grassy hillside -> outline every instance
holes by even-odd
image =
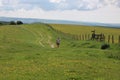
[[[63,32],[68,33],[80,35],[81,34],[91,34],[91,31],[96,30],[96,33],[99,34],[101,33],[105,35],[106,37],[106,42],[109,34],[110,35],[112,36],[113,34],[115,38],[115,42],[118,42],[118,37],[120,34],[120,28],[110,28],[104,27],[90,26],[84,26],[76,25],[72,25],[58,24],[50,24],[52,27]]]
[[[101,43],[93,41],[75,41],[64,35],[59,33],[57,33],[50,27],[44,24],[28,24],[26,25],[8,25],[0,26],[0,80],[51,80],[119,80],[120,78],[119,74],[120,74],[120,45],[116,44],[111,44],[109,49],[103,50],[99,49],[103,43]],[[57,37],[61,37],[61,43],[60,48],[56,48],[55,45],[55,41]],[[65,26],[63,30],[68,30]],[[54,48],[50,46],[54,44]],[[70,30],[74,29],[76,29],[71,27]],[[74,34],[77,31],[73,31]],[[60,28],[61,29],[64,27]]]
[[[120,29],[118,28],[112,28],[104,27],[90,26],[86,26],[76,25],[72,25],[58,24],[49,24],[56,29],[60,30],[67,33],[68,31],[68,33],[77,34],[87,34],[85,33],[91,34],[91,31],[96,30],[97,33],[102,33],[110,35],[120,35]]]

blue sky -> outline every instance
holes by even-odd
[[[120,23],[120,0],[0,0],[0,16],[9,17],[15,17],[32,18],[49,19],[65,20],[82,21],[94,22],[111,23]]]

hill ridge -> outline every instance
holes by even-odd
[[[47,19],[43,19],[29,18],[20,18],[6,17],[0,17],[0,21],[6,21],[4,22],[11,21],[15,21],[20,20],[24,22],[25,23],[42,23],[55,24],[67,24],[80,25],[94,26],[102,26],[100,27],[104,26],[102,27],[107,27],[120,28],[120,23],[115,23],[117,24],[113,23],[105,23],[91,22],[78,21],[74,21],[62,20],[55,20]]]

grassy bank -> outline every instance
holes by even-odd
[[[47,26],[43,24],[30,24],[26,25],[19,25],[12,26],[8,25],[2,26],[0,28],[0,80],[119,80],[120,78],[119,74],[120,74],[119,69],[120,71],[120,45],[116,44],[111,44],[109,48],[105,50],[101,50],[100,48],[103,43],[101,43],[94,41],[76,41],[71,39],[65,38],[65,36],[61,34],[56,33],[52,28]],[[58,36],[61,38],[61,43],[60,48],[55,48],[55,41]],[[51,45],[54,45],[54,48],[51,48]]]
[[[57,30],[61,31],[65,33],[68,33],[76,35],[81,35],[85,34],[83,35],[88,34],[92,34],[91,30],[92,31],[95,30],[96,32],[96,34],[101,34],[101,33],[105,35],[106,39],[106,43],[108,40],[108,35],[112,36],[113,34],[115,43],[118,43],[118,38],[120,34],[120,28],[112,28],[106,27],[92,26],[88,26],[76,25],[72,25],[58,24],[50,24],[51,26]]]

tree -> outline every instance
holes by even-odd
[[[0,25],[2,25],[2,22],[0,22]]]
[[[15,21],[10,21],[10,25],[16,25]]]
[[[21,21],[17,21],[16,24],[19,25],[23,24],[23,22]]]

